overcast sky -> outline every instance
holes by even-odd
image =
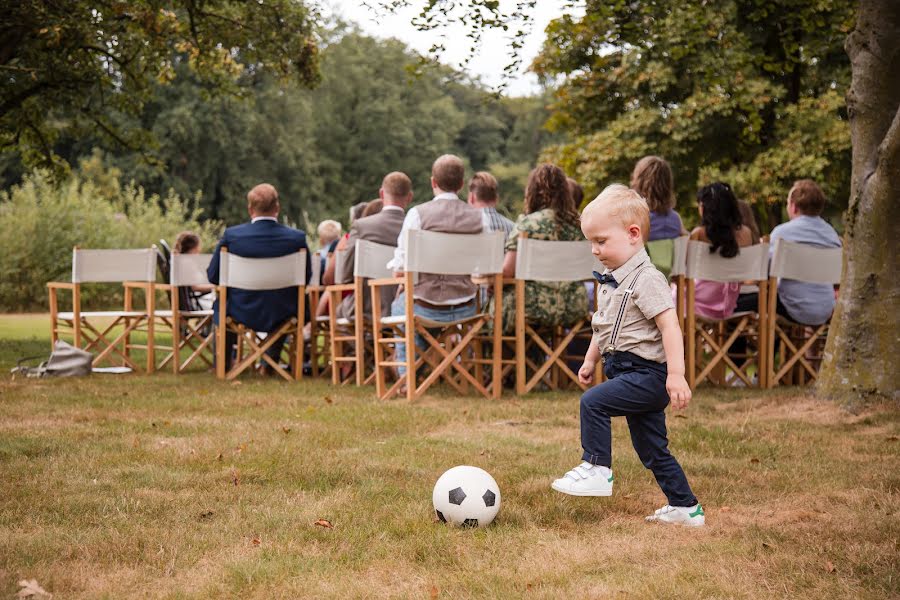
[[[419,31],[410,23],[417,12],[416,8],[402,10],[395,14],[378,16],[351,0],[324,0],[326,16],[329,6],[335,15],[359,25],[364,33],[381,38],[396,37],[418,52],[426,54],[436,38],[433,33]],[[536,76],[525,71],[542,46],[545,26],[553,19],[572,9],[564,9],[565,0],[540,0],[535,8],[530,32],[520,53],[523,60],[518,74],[508,82],[507,95],[523,95],[535,92],[539,89]],[[468,65],[469,72],[480,77],[487,85],[496,86],[501,83],[504,67],[511,62],[511,50],[510,41],[503,31],[491,31],[482,41],[482,47]],[[458,67],[469,54],[470,40],[464,36],[466,32],[462,26],[446,28],[445,51],[442,62]],[[515,4],[515,0],[501,0],[501,7],[508,9]],[[423,2],[413,2],[417,7]]]

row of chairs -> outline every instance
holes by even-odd
[[[229,318],[221,329],[211,327],[212,311],[184,306],[179,290],[207,283],[206,268],[212,255],[172,255],[169,283],[156,283],[155,250],[73,250],[73,283],[49,283],[53,341],[70,329],[76,344],[97,353],[95,364],[114,357],[128,367],[149,372],[170,366],[178,374],[199,360],[212,366],[212,346],[216,348],[217,376],[231,380],[261,361],[287,380],[301,379],[304,365],[303,318],[307,296],[312,314],[323,297],[329,297],[329,316],[313,320],[309,359],[313,375],[330,374],[333,383],[375,384],[379,397],[386,398],[401,392],[412,400],[441,380],[461,393],[476,392],[489,397],[499,397],[503,382],[513,380],[518,394],[526,393],[541,385],[554,389],[579,384],[575,372],[578,358],[569,350],[573,345],[591,338],[590,314],[571,327],[542,328],[528,321],[524,308],[526,281],[592,281],[591,271],[599,268],[586,242],[552,242],[519,238],[515,280],[502,280],[503,242],[502,234],[460,235],[410,230],[405,275],[400,281],[385,269],[394,248],[358,240],[351,284],[322,287],[315,267],[311,285],[306,286],[304,253],[273,259],[250,259],[223,252],[220,284],[216,291],[221,306],[227,306],[228,288],[271,289],[297,286],[299,312],[276,332],[255,332]],[[785,381],[798,370],[813,380],[818,369],[808,353],[827,331],[827,324],[810,330],[774,315],[777,277],[824,283],[840,281],[840,250],[825,250],[779,240],[770,267],[767,243],[743,249],[737,258],[724,259],[708,251],[708,245],[683,238],[650,244],[651,255],[670,257],[680,323],[685,334],[688,380],[692,387],[702,382],[772,386]],[[381,294],[392,295],[399,283],[412,290],[418,273],[467,275],[498,298],[504,285],[514,285],[517,305],[514,335],[503,334],[499,301],[490,315],[479,309],[473,317],[448,323],[432,321],[413,314],[413,296],[408,294],[404,316],[381,315]],[[694,279],[753,282],[760,292],[757,309],[717,321],[698,317],[694,309]],[[92,312],[80,311],[80,286],[89,282],[117,282],[125,285],[123,310]],[[354,293],[354,319],[338,318],[336,310],[343,293]],[[266,352],[281,336],[288,336],[287,367]],[[226,332],[237,335],[236,357],[229,372],[225,368]],[[59,312],[57,290],[72,290],[72,312]],[[156,307],[156,290],[169,292],[170,310]],[[131,356],[132,349],[146,349],[146,365],[142,369]],[[406,343],[407,355],[403,364],[394,358],[396,343]],[[371,294],[372,319],[363,310],[364,294]],[[157,344],[161,332],[171,332],[172,346]],[[135,308],[134,291],[144,291],[144,308]],[[416,350],[416,335],[426,342],[424,350]],[[145,343],[134,342],[134,334],[145,333]],[[405,376],[391,379],[399,367],[405,368]],[[157,351],[166,352],[158,362]]]

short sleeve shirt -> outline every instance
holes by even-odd
[[[675,308],[670,287],[666,277],[653,266],[646,250],[642,249],[622,265],[611,272],[608,268],[604,273],[613,276],[618,285],[615,289],[611,284],[604,284],[600,286],[597,312],[592,316],[593,344],[599,345],[601,352],[608,346],[614,325],[627,289],[633,287],[633,294],[626,303],[615,347],[617,351],[627,351],[649,360],[660,363],[666,362],[661,333],[653,319],[666,310]]]

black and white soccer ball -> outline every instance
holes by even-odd
[[[494,478],[484,470],[474,466],[457,466],[445,472],[436,482],[433,493],[433,503],[436,515],[440,521],[463,527],[484,527],[490,524],[498,513],[501,502],[500,490]]]

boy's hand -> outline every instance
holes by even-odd
[[[666,384],[666,388],[670,398],[671,404],[674,409],[679,410],[687,407],[692,397],[692,393],[683,374],[673,373],[667,376]]]
[[[578,381],[584,385],[592,385],[594,378],[596,365],[596,361],[585,360],[578,372]]]

